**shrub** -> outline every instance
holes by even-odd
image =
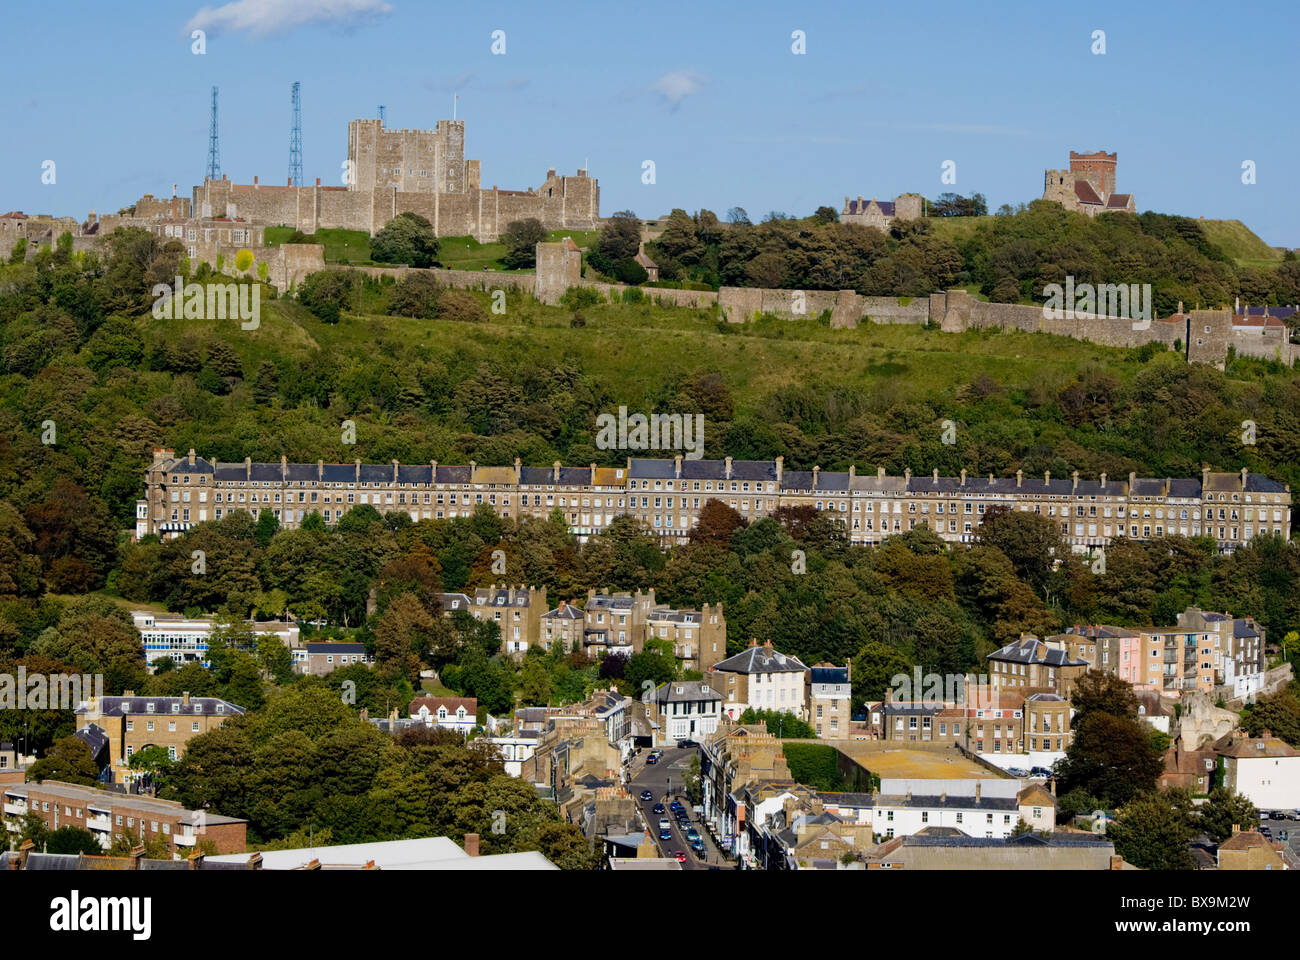
[[[485,322],[488,318],[486,311],[478,299],[466,291],[449,290],[442,293],[437,299],[437,318],[463,322]]]
[[[586,320],[584,315],[580,312],[574,312],[569,325],[573,328],[580,328],[586,326]]]
[[[633,258],[627,258],[616,262],[614,275],[620,282],[630,285],[638,285],[647,281],[649,276],[646,270]]]
[[[438,303],[442,290],[432,274],[412,271],[403,275],[395,285],[388,311],[391,315],[426,318],[438,317]]]
[[[622,291],[622,302],[630,304],[640,304],[645,298],[639,287],[631,287]]]
[[[571,310],[577,310],[586,307],[592,307],[601,303],[604,299],[599,291],[591,287],[570,287],[561,298],[561,304]]]
[[[247,271],[252,265],[254,261],[254,256],[251,250],[245,248],[238,251],[235,260],[235,266],[237,271],[242,272]]]
[[[337,323],[343,310],[351,309],[357,274],[351,270],[322,270],[309,274],[303,281],[298,291],[298,300],[312,313],[325,323]]]
[[[269,279],[269,265],[266,261],[258,262],[257,271],[258,278],[265,282]]]

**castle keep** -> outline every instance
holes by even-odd
[[[199,216],[238,218],[265,225],[288,225],[310,234],[322,228],[364,230],[373,235],[397,214],[412,212],[427,218],[438,236],[471,236],[482,242],[495,241],[511,221],[536,218],[548,229],[595,229],[599,224],[599,186],[582,168],[573,176],[560,176],[551,168],[540,188],[524,190],[482,189],[480,161],[465,159],[466,122],[441,120],[434,130],[388,130],[379,119],[358,119],[349,123],[346,185],[276,186],[260,183],[236,184],[226,179],[207,179],[193,190],[192,211]]]
[[[1261,534],[1289,538],[1290,488],[1260,474],[1203,472],[1199,478],[1126,478],[1029,477],[1018,471],[1014,478],[924,475],[887,476],[884,468],[859,476],[852,465],[846,472],[785,470],[782,456],[770,461],[629,458],[624,466],[549,467],[468,465],[327,463],[227,463],[205,460],[193,450],[179,459],[171,449],[157,449],[145,475],[146,498],[137,502],[136,536],[176,537],[195,525],[239,511],[271,511],[283,527],[295,528],[313,511],[332,524],[359,503],[385,513],[406,512],[413,521],[471,516],[483,504],[504,518],[546,517],[558,509],[572,534],[582,539],[604,532],[617,516],[629,514],[667,543],[684,543],[709,498],[722,501],[752,522],[782,507],[808,506],[841,520],[851,542],[869,545],[922,524],[953,543],[972,543],[987,508],[1001,506],[1051,517],[1074,552],[1103,549],[1115,536],[1143,540],[1169,535],[1214,537],[1225,552]]]

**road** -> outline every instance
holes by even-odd
[[[650,751],[646,747],[632,761],[628,788],[634,797],[650,834],[664,857],[670,857],[677,849],[686,853],[686,860],[682,865],[684,869],[730,868],[735,864],[718,851],[708,832],[699,821],[685,793],[684,784],[689,771],[691,758],[697,754],[697,748],[664,748],[664,755],[656,764],[648,765],[644,762]],[[670,803],[676,797],[686,805],[689,819],[699,832],[705,845],[705,853],[699,854],[692,850],[683,830],[670,809]],[[660,842],[658,824],[662,816],[670,820],[672,840]],[[657,802],[663,804],[666,812],[662,814],[652,813],[652,807]],[[646,802],[640,799],[641,791],[649,789],[654,798]]]

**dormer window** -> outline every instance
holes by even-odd
[[[152,702],[148,702],[146,705],[146,713],[154,713],[155,709],[155,704]]]

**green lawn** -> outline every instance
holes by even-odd
[[[366,231],[335,229],[322,229],[309,236],[310,242],[321,243],[325,246],[324,256],[327,263],[350,263],[357,264],[370,262],[370,237]],[[285,226],[267,228],[265,232],[265,242],[267,246],[276,246],[288,239],[294,232],[293,228]]]

